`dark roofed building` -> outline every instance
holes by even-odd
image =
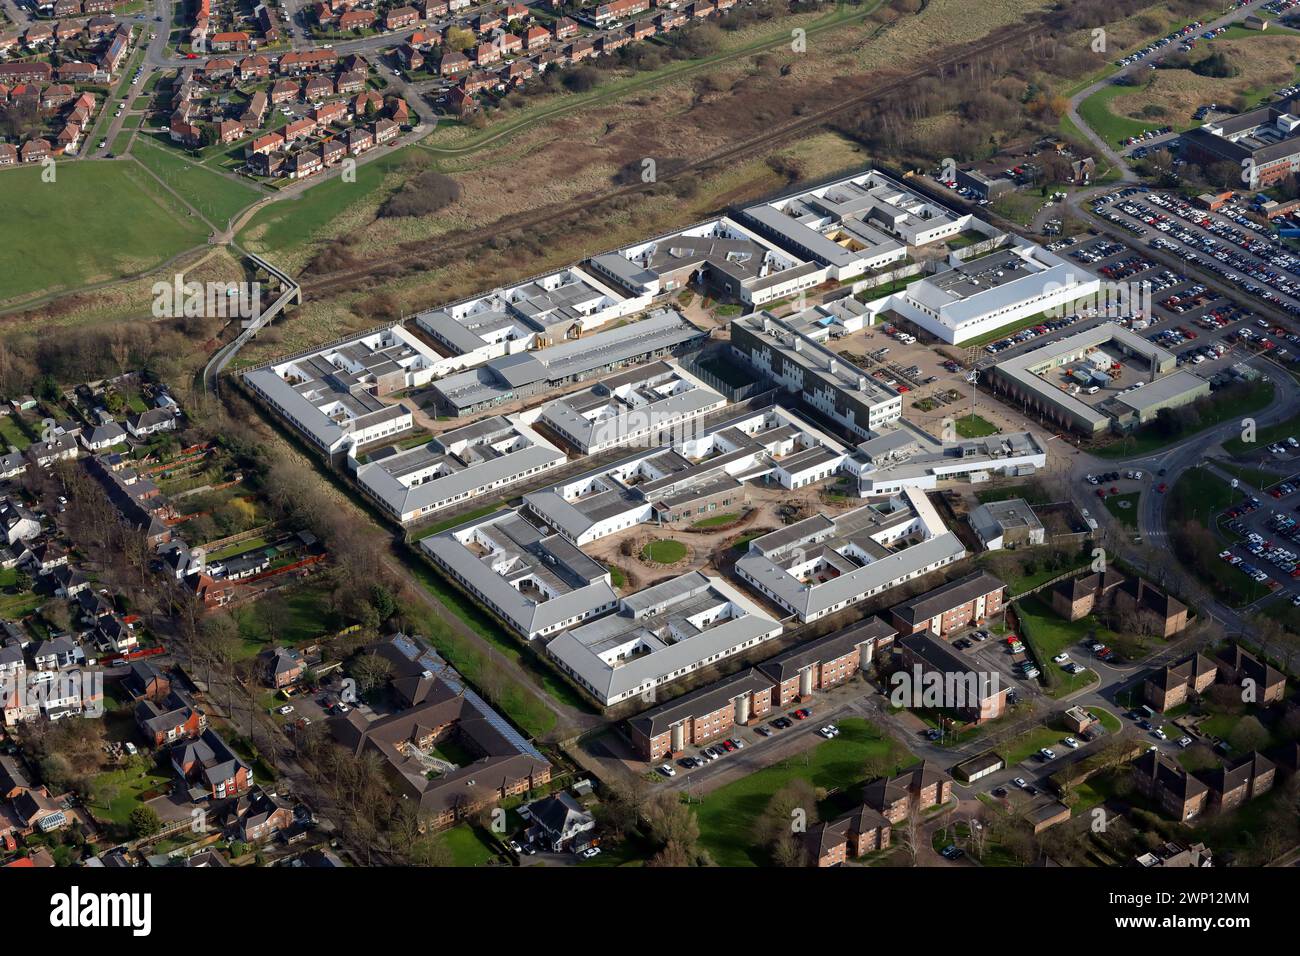
[[[982,670],[973,666],[967,657],[930,632],[901,636],[896,643],[896,650],[911,673],[903,675],[911,684],[914,706],[932,706],[956,712],[962,719],[975,723],[996,719],[1005,712],[1009,687],[1000,686],[997,671]]]
[[[893,623],[900,634],[914,634],[929,630],[942,637],[961,627],[993,617],[1002,611],[1005,584],[985,571],[976,571],[899,605],[892,610]]]
[[[1050,589],[1049,604],[1057,614],[1069,621],[1075,621],[1087,616],[1110,599],[1113,590],[1121,585],[1125,579],[1119,572],[1109,569],[1103,572],[1095,572],[1061,581]]]
[[[840,684],[870,664],[876,651],[888,647],[894,640],[896,630],[879,618],[871,617],[834,633],[802,643],[759,664],[757,668],[777,685],[774,706],[782,707],[795,700],[811,697],[814,693]]]
[[[822,867],[836,866],[890,846],[891,822],[882,814],[866,804],[829,823],[820,823],[809,829],[803,838],[802,842],[806,863],[811,866]]]
[[[1221,767],[1205,774],[1209,786],[1211,807],[1220,812],[1227,812],[1267,792],[1272,788],[1276,774],[1276,765],[1255,751],[1229,767]]]
[[[1242,686],[1248,681],[1253,684],[1254,701],[1262,705],[1281,701],[1285,695],[1285,675],[1275,668],[1238,644],[1232,643],[1217,656],[1217,664],[1221,681]]]
[[[631,738],[638,752],[644,759],[655,760],[672,753],[681,753],[689,746],[701,746],[727,735],[735,725],[759,720],[771,710],[773,698],[773,682],[756,668],[749,668],[633,717],[628,722]]]
[[[1155,801],[1166,814],[1180,821],[1190,820],[1201,814],[1207,808],[1209,788],[1169,757],[1152,748],[1134,762],[1134,776],[1138,789],[1146,796]]]
[[[1217,671],[1215,662],[1198,652],[1165,667],[1148,677],[1144,684],[1144,698],[1157,711],[1164,712],[1182,705],[1193,695],[1201,694],[1216,681]]]
[[[528,834],[531,842],[538,843],[554,852],[581,851],[592,844],[596,823],[595,818],[565,791],[546,797],[529,805],[531,824]]]
[[[952,781],[947,774],[927,761],[923,761],[893,777],[876,779],[866,785],[864,799],[866,806],[882,814],[892,824],[907,819],[914,802],[919,810],[944,803],[951,797]]]

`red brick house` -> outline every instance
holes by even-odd
[[[223,144],[227,144],[236,141],[244,135],[245,131],[244,124],[236,120],[224,120],[216,124],[216,129],[218,141]]]
[[[891,612],[893,623],[900,634],[907,635],[930,631],[943,638],[956,629],[993,618],[1002,611],[1005,589],[1005,584],[985,571],[976,571],[897,606]]]
[[[469,71],[471,64],[469,58],[462,53],[453,51],[445,54],[440,58],[438,69],[439,74],[443,76],[460,74]]]
[[[197,739],[207,727],[206,718],[202,711],[193,706],[173,691],[160,704],[148,699],[142,699],[137,703],[134,715],[138,728],[150,746],[156,749],[187,739]]]
[[[337,27],[340,32],[368,29],[375,23],[375,16],[372,10],[349,10],[338,17]]]
[[[907,819],[913,805],[922,810],[947,802],[951,796],[952,780],[948,775],[927,761],[923,761],[913,767],[891,778],[879,778],[866,785],[864,803],[870,808],[879,812],[892,824]]]
[[[502,49],[494,43],[482,43],[477,46],[475,50],[475,62],[480,66],[487,64],[499,62],[502,58]]]
[[[752,668],[714,683],[630,718],[627,725],[634,748],[643,759],[654,761],[668,755],[683,753],[688,746],[702,746],[729,735],[734,726],[762,720],[773,708],[773,683],[767,676]]]
[[[246,80],[267,78],[270,74],[270,63],[266,56],[259,55],[254,55],[242,58],[238,65],[238,71],[240,78]]]
[[[272,104],[278,104],[298,99],[301,85],[298,81],[283,79],[275,81],[270,90],[270,100]]]
[[[254,139],[246,148],[247,156],[268,154],[283,148],[285,141],[283,136],[278,132],[273,132]]]
[[[897,631],[880,619],[873,617],[834,633],[800,644],[757,665],[757,669],[775,684],[774,706],[782,708],[795,702],[810,699],[818,692],[838,685],[857,674],[871,662],[876,652],[892,644]]]
[[[388,30],[395,30],[415,24],[419,19],[419,14],[415,9],[409,6],[404,6],[389,11],[385,16],[384,26]]]
[[[808,830],[802,841],[806,861],[809,866],[826,867],[840,865],[872,852],[889,848],[891,835],[891,823],[884,815],[869,806],[863,806],[830,823],[820,823]]]
[[[557,40],[561,40],[575,36],[579,33],[579,26],[575,21],[567,17],[560,17],[553,24],[554,35]]]
[[[209,41],[211,50],[219,52],[232,51],[246,51],[250,49],[251,43],[249,35],[244,31],[219,32],[212,36]]]
[[[551,33],[546,29],[538,24],[527,29],[523,35],[523,40],[524,48],[530,51],[536,50],[547,46],[552,41]]]
[[[35,138],[24,143],[19,151],[22,163],[30,163],[41,162],[51,155],[51,146],[45,139]]]
[[[183,742],[171,750],[171,763],[178,780],[178,786],[191,800],[202,801],[236,796],[247,791],[253,782],[252,772],[242,759],[232,751],[223,739],[212,730],[206,730],[195,740]]]

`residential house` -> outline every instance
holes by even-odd
[[[198,738],[180,743],[171,750],[171,764],[176,775],[178,788],[195,802],[236,796],[246,791],[253,783],[252,771],[243,760],[234,753],[220,736],[210,729],[202,732]]]
[[[920,810],[945,803],[950,799],[952,790],[952,779],[945,773],[925,760],[892,778],[879,778],[866,785],[864,802],[868,807],[879,812],[892,824],[907,819],[913,806]]]
[[[1183,705],[1191,696],[1203,694],[1215,681],[1218,673],[1215,662],[1196,651],[1191,655],[1161,669],[1149,677],[1144,683],[1144,698],[1154,709],[1162,713]]]
[[[1206,785],[1189,773],[1171,758],[1154,748],[1141,755],[1133,766],[1134,779],[1138,790],[1158,805],[1164,813],[1181,822],[1195,818],[1207,809],[1209,790]]]
[[[1219,812],[1228,812],[1272,789],[1276,774],[1276,765],[1258,752],[1253,752],[1230,766],[1220,767],[1208,772],[1205,777],[1210,789],[1210,807]]]
[[[172,690],[159,704],[148,698],[140,699],[136,704],[134,715],[138,728],[150,746],[156,749],[174,744],[182,740],[193,740],[199,738],[207,726],[205,714],[176,692]]]
[[[278,689],[293,685],[300,680],[306,668],[302,653],[293,648],[276,647],[261,652],[258,657],[263,679],[269,686]]]
[[[530,824],[528,832],[529,841],[538,844],[553,852],[578,852],[592,845],[596,826],[595,818],[571,795],[564,791],[545,797],[528,805]]]

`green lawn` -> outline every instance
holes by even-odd
[[[499,501],[465,513],[419,528],[412,534],[412,540],[418,540],[450,529],[478,518],[484,517],[507,506],[505,501]]]
[[[645,546],[642,551],[642,557],[646,560],[661,564],[672,564],[684,559],[687,553],[686,545],[674,539],[669,538],[652,541]]]
[[[1007,766],[1011,767],[1031,757],[1044,747],[1059,752],[1068,749],[1061,742],[1066,733],[1062,728],[1049,726],[1037,726],[999,747],[998,751],[1007,762]]]
[[[479,828],[468,823],[463,823],[438,835],[437,839],[445,845],[450,853],[453,865],[457,867],[471,867],[485,865],[498,856],[497,850]]]
[[[173,150],[159,146],[147,137],[141,135],[132,151],[132,156],[158,176],[216,226],[223,227],[237,214],[259,198],[258,191],[234,178],[214,172],[190,162]]]
[[[740,518],[740,514],[731,513],[716,515],[701,520],[694,523],[692,527],[702,529],[716,528],[731,524]]]
[[[123,827],[127,826],[131,811],[141,804],[141,794],[167,790],[171,781],[170,777],[155,772],[131,768],[126,768],[100,774],[92,779],[88,808],[97,820],[114,823]]]
[[[962,347],[982,347],[1006,337],[1020,330],[1041,324],[1050,317],[1041,313],[1029,317],[1016,320],[1008,323],[983,335],[961,342]]]
[[[41,292],[52,292],[147,271],[172,255],[202,243],[208,232],[170,197],[162,193],[148,175],[129,161],[58,163],[55,182],[43,182],[38,166],[15,167],[0,172],[0,231],[9,236],[40,235],[42,254],[35,256],[21,242],[0,245],[0,301]]]
[[[378,159],[357,166],[355,181],[348,184],[340,176],[315,185],[302,197],[269,204],[257,212],[240,232],[238,238],[255,251],[273,255],[298,248],[306,244],[354,204],[371,199],[382,188],[386,175],[396,172],[417,154],[414,147],[406,147],[391,152]]]
[[[612,586],[618,589],[625,587],[627,583],[626,575],[621,568],[616,565],[608,565],[607,568],[610,574]]]
[[[955,420],[955,428],[958,435],[963,438],[976,438],[997,434],[998,428],[977,414],[969,414]]]
[[[1115,635],[1090,616],[1072,622],[1060,617],[1036,595],[1016,602],[1021,628],[1021,635],[1032,651],[1042,673],[1041,681],[1053,697],[1071,693],[1084,687],[1096,679],[1095,673],[1090,671],[1077,675],[1070,675],[1050,659],[1062,652],[1070,653],[1072,659],[1082,657],[1080,645],[1084,637],[1094,637],[1109,644]]]
[[[815,787],[829,791],[855,790],[864,783],[864,765],[869,760],[884,758],[900,768],[914,763],[915,759],[896,741],[862,718],[844,718],[838,722],[841,734],[801,754],[787,759],[713,791],[695,806],[700,832],[700,842],[719,866],[758,866],[769,864],[765,848],[755,844],[755,827],[774,794],[796,778],[806,779]],[[810,807],[809,824],[815,822]]]
[[[1256,429],[1255,441],[1249,444],[1243,441],[1240,436],[1224,442],[1222,447],[1234,456],[1243,456],[1264,449],[1270,444],[1287,438],[1300,436],[1300,422],[1293,418],[1273,425]]]
[[[30,440],[15,421],[11,415],[0,416],[0,443],[7,447],[13,447],[22,452],[31,444]]]
[[[1133,492],[1131,493],[1109,496],[1104,501],[1107,510],[1126,527],[1132,530],[1136,529],[1138,525],[1138,509],[1141,492]]]
[[[18,620],[34,612],[43,602],[40,597],[30,591],[24,591],[14,594],[0,594],[0,619]]]
[[[1164,124],[1155,120],[1150,124],[1117,115],[1111,111],[1110,105],[1115,99],[1129,95],[1141,95],[1141,86],[1129,86],[1110,84],[1083,100],[1079,107],[1079,114],[1097,134],[1113,146],[1118,146],[1126,138]]]
[[[1227,473],[1258,490],[1264,490],[1284,479],[1282,475],[1261,468],[1216,460],[1215,463],[1219,469]]]

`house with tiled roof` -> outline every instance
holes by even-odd
[[[1150,706],[1162,713],[1180,706],[1193,696],[1203,694],[1216,680],[1218,671],[1216,662],[1198,652],[1196,652],[1155,672],[1144,683],[1144,698]]]
[[[1285,696],[1286,675],[1237,643],[1230,643],[1216,658],[1220,681],[1244,687],[1249,686],[1253,693],[1253,701],[1262,705],[1281,701]]]
[[[865,804],[831,822],[819,823],[808,829],[801,840],[805,861],[809,866],[826,867],[840,865],[869,853],[889,848],[891,835],[891,822],[882,813]]]
[[[921,810],[948,802],[952,792],[952,778],[931,763],[924,760],[893,777],[876,779],[865,786],[864,801],[865,805],[883,814],[892,824],[907,819],[913,806]]]
[[[1153,748],[1144,753],[1133,765],[1134,780],[1138,790],[1144,795],[1157,804],[1164,813],[1176,820],[1186,821],[1201,815],[1209,806],[1209,788],[1170,757]]]
[[[1217,812],[1228,812],[1272,789],[1276,775],[1276,764],[1258,752],[1252,752],[1233,764],[1215,769],[1204,774],[1204,778],[1210,789],[1210,807]]]

